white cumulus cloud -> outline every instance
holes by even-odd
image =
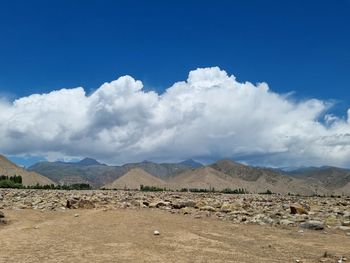
[[[37,155],[51,159],[90,156],[109,163],[120,163],[145,160],[174,161],[190,158],[205,160],[213,160],[223,158],[233,158],[260,165],[284,166],[305,165],[336,165],[350,167],[350,121],[327,113],[331,105],[324,101],[313,99],[298,101],[292,100],[288,96],[271,91],[266,83],[253,84],[248,82],[240,83],[235,78],[217,67],[198,69],[190,72],[186,81],[177,82],[161,94],[143,90],[143,83],[128,76],[124,76],[103,85],[90,95],[86,94],[83,88],[63,89],[44,94],[35,94],[9,102],[0,98],[0,151],[12,155]]]

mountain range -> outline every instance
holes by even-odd
[[[119,166],[110,166],[99,162],[91,158],[86,158],[78,162],[52,162],[42,161],[31,166],[26,170],[19,167],[9,161],[2,155],[0,161],[0,174],[9,175],[22,175],[25,184],[62,184],[87,183],[96,188],[125,189],[139,189],[140,185],[154,186],[177,190],[184,188],[210,189],[221,190],[228,188],[233,189],[243,188],[252,193],[264,192],[268,190],[278,193],[293,193],[310,195],[315,194],[345,194],[350,195],[350,170],[341,168],[325,166],[321,167],[306,167],[287,170],[248,166],[231,160],[221,160],[206,166],[193,160],[188,160],[177,163],[158,163],[147,161],[136,163],[130,163]]]
[[[111,183],[132,169],[139,168],[152,175],[163,179],[190,169],[192,169],[203,166],[202,164],[192,160],[188,160],[178,163],[157,163],[148,161],[144,161],[139,163],[130,163],[119,166],[110,166],[102,164],[95,160],[90,158],[86,158],[76,163],[68,162],[53,162],[41,161],[29,167],[27,171],[33,171],[41,174],[60,184],[87,183],[97,188],[105,185]]]

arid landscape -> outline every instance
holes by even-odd
[[[0,227],[0,262],[84,262],[88,261],[93,262],[346,262],[350,257],[350,198],[302,197],[279,195],[236,195],[205,193],[148,192],[130,191],[100,191],[24,190],[4,189],[0,192],[0,210],[3,214],[2,223]],[[155,235],[154,231],[159,231],[159,235]]]
[[[187,189],[213,191],[219,191],[243,189],[246,193],[262,193],[269,191],[273,193],[307,195],[350,195],[350,170],[348,169],[327,166],[321,167],[311,167],[289,171],[260,167],[249,166],[230,160],[220,160],[212,164],[206,165],[190,160],[179,163],[160,163],[150,162],[130,163],[119,166],[109,166],[90,158],[86,158],[78,162],[39,162],[25,169],[19,167],[4,156],[0,156],[0,175],[9,176],[18,175],[22,176],[24,186],[37,185],[53,185],[87,184],[96,189],[100,189],[139,190],[141,185],[176,191]]]
[[[350,0],[331,1],[223,0],[130,1],[102,0],[0,0],[0,263],[121,263],[126,262],[173,263],[272,263],[350,263]]]
[[[349,190],[349,170],[334,167],[312,168],[288,172],[266,168],[252,167],[229,160],[224,160],[205,166],[190,160],[180,163],[157,163],[147,162],[128,164],[121,166],[108,166],[90,158],[75,163],[53,162],[40,162],[27,169],[21,168],[3,156],[0,160],[0,170],[4,179],[0,182],[19,181],[16,176],[20,176],[22,183],[12,185],[20,189],[0,188],[0,262],[117,262],[344,262],[350,258],[350,197],[346,194]],[[63,190],[58,187],[63,185],[88,185],[93,190]],[[35,189],[44,186],[48,189]]]

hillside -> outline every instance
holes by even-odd
[[[54,181],[53,181],[46,177],[34,172],[29,172],[19,167],[15,164],[8,160],[5,156],[1,155],[0,156],[0,175],[11,176],[18,175],[22,177],[22,184],[26,186],[40,184],[40,185],[55,184]]]
[[[241,180],[240,179],[234,180],[229,176],[214,169],[210,167],[204,167],[198,168],[193,170],[187,171],[177,175],[169,178],[167,182],[171,188],[176,189],[187,188],[208,189],[212,189],[221,190],[227,188],[247,188],[248,184]]]
[[[240,179],[246,184],[248,183],[247,188],[250,192],[263,192],[267,190],[278,193],[289,193],[287,192],[302,194],[327,193],[329,191],[324,187],[316,182],[312,184],[306,183],[305,180],[291,177],[281,171],[265,168],[247,166],[230,160],[221,160],[209,166],[214,169],[223,173],[231,177],[228,181],[235,179],[235,180]]]
[[[57,183],[62,184],[87,183],[95,187],[99,187],[105,184],[112,182],[119,177],[124,174],[127,170],[121,167],[116,167],[104,165],[99,163],[95,161],[85,159],[81,161],[76,163],[54,162],[47,162],[45,161],[39,162],[29,167],[28,170],[37,172],[46,176]]]
[[[220,160],[215,163],[209,166],[214,169],[229,175],[242,179],[246,181],[257,181],[260,177],[264,177],[265,178],[273,183],[283,174],[279,172],[278,171],[266,168],[259,168],[253,167],[235,162],[230,160]]]
[[[254,167],[238,163],[231,160],[221,160],[208,166],[204,166],[192,160],[187,160],[180,163],[157,163],[146,161],[138,163],[130,163],[119,166],[108,166],[90,158],[86,158],[81,161],[76,163],[54,162],[40,162],[28,168],[28,170],[37,172],[60,184],[87,183],[97,188],[114,183],[119,178],[131,170],[134,175],[125,181],[118,181],[119,186],[124,189],[125,183],[133,187],[139,188],[139,184],[149,185],[153,182],[154,186],[163,185],[165,181],[168,188],[176,189],[187,188],[200,188],[221,190],[225,188],[237,189],[238,188],[244,188],[253,193],[264,192],[268,190],[278,193],[294,193],[311,195],[314,194],[341,194],[350,192],[350,170],[333,167],[308,167],[287,172],[282,170]],[[141,178],[145,173],[161,181],[150,181],[140,182]],[[136,182],[131,185],[131,178]],[[136,176],[137,172],[141,175]]]
[[[140,185],[148,186],[165,187],[166,183],[162,180],[150,174],[139,168],[133,168],[125,174],[110,184],[104,186],[103,188],[110,189],[140,189]]]
[[[185,163],[158,163],[147,161],[143,161],[145,162],[135,163],[129,163],[122,166],[128,170],[135,168],[139,168],[149,173],[149,174],[153,175],[162,179],[164,179],[170,176],[193,168],[192,164],[193,165],[198,165],[200,164],[189,163],[191,162]]]
[[[289,193],[287,192],[302,194],[314,194],[312,187],[306,186],[302,180],[291,178],[277,174],[273,176],[265,176],[263,173],[253,181],[248,173],[247,175],[240,173],[240,176],[235,176],[235,172],[233,169],[229,170],[224,173],[215,169],[212,167],[205,167],[187,171],[172,177],[167,180],[168,185],[174,189],[189,188],[208,189],[222,190],[226,188],[234,189],[243,188],[252,193],[266,192],[268,190],[278,193]],[[250,180],[246,180],[247,176]]]
[[[319,184],[323,187],[326,188],[335,193],[341,194],[342,193],[350,193],[350,170],[336,167],[325,166],[323,167],[313,167],[297,169],[288,173],[291,177],[298,178],[304,180],[309,184]]]
[[[170,176],[194,168],[191,166],[200,166],[201,164],[191,160],[183,161],[186,163],[157,163],[146,161],[138,163],[130,163],[119,166],[110,166],[102,164],[95,160],[90,158],[86,158],[76,163],[68,162],[49,162],[45,161],[36,163],[28,168],[29,171],[34,171],[44,175],[56,182],[62,184],[83,183],[87,183],[97,188],[113,182],[131,169],[138,168],[143,170],[154,176],[161,178],[166,178]]]

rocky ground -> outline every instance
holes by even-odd
[[[202,193],[103,191],[17,190],[1,189],[0,194],[0,247],[9,251],[5,261],[0,257],[0,262],[39,262],[34,258],[21,261],[20,257],[12,261],[9,255],[17,252],[9,249],[20,240],[32,239],[30,231],[48,227],[50,230],[43,239],[36,251],[40,253],[39,247],[46,244],[45,238],[49,239],[52,231],[59,235],[54,230],[54,226],[61,227],[64,241],[71,242],[69,231],[78,231],[77,235],[84,235],[84,228],[100,228],[101,233],[95,235],[102,242],[105,238],[102,234],[112,217],[127,213],[133,219],[110,222],[114,226],[122,224],[124,228],[130,230],[135,239],[127,242],[138,242],[137,231],[146,231],[144,243],[153,235],[153,230],[160,230],[160,238],[176,236],[172,244],[178,242],[183,245],[178,253],[184,253],[181,262],[229,262],[345,262],[350,255],[350,197],[335,198],[327,197],[302,197],[279,195],[235,195],[206,193]],[[250,241],[252,248],[258,249],[245,260],[241,259],[246,253],[239,253],[240,245],[238,239],[240,235],[243,240],[248,238],[246,250]],[[207,251],[208,261],[205,257],[200,260],[190,260],[191,248],[197,251]],[[130,261],[165,262],[161,255],[149,253],[150,260],[135,259]],[[182,240],[183,231],[182,225],[193,235],[193,240]],[[90,217],[89,225],[76,225],[78,219],[86,216]],[[71,223],[82,229],[68,229],[64,220],[76,220]],[[67,259],[55,260],[48,258],[40,258],[46,262],[72,262]],[[231,233],[226,231],[235,227],[235,243]],[[211,229],[212,241],[205,232],[209,227]],[[142,220],[149,225],[146,230],[142,228]],[[313,252],[297,247],[307,245]],[[172,253],[169,245],[163,253]],[[174,232],[169,236],[165,233],[171,228]],[[111,237],[110,243],[121,245]],[[281,241],[280,249],[272,248]],[[271,250],[268,255],[263,254],[264,249]],[[13,235],[8,242],[4,236]],[[112,262],[102,259],[93,262]],[[273,242],[272,247],[268,247],[270,238]],[[169,262],[176,262],[174,258],[169,257]],[[120,257],[118,262],[128,262]],[[200,232],[191,232],[193,227]],[[134,253],[145,254],[145,250]],[[98,218],[95,222],[92,220],[94,216]],[[231,249],[231,254],[226,250]]]
[[[318,229],[319,230],[338,229],[350,234],[350,197],[333,198],[329,197],[302,197],[283,195],[242,195],[207,193],[149,192],[129,191],[71,191],[49,190],[0,190],[0,209],[27,209],[50,210],[86,208],[107,209],[127,208],[132,209],[159,209],[196,218],[210,217],[241,224],[251,224],[281,226],[298,226],[302,228]]]

